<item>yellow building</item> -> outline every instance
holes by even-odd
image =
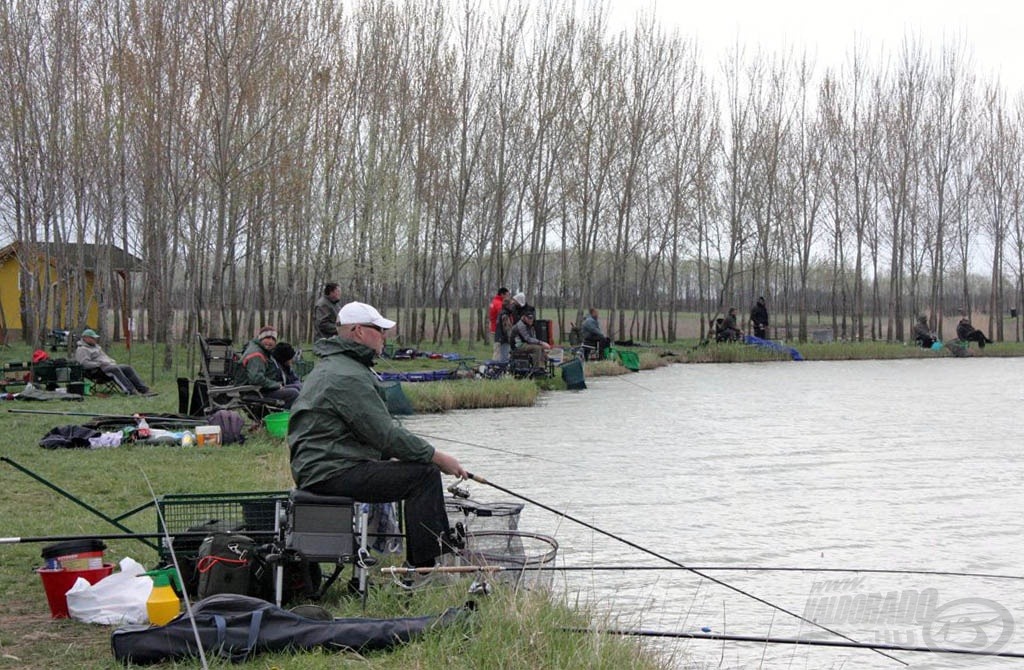
[[[32,333],[32,338],[40,342],[50,330],[80,330],[85,327],[101,328],[96,278],[97,269],[117,277],[116,285],[125,287],[129,273],[141,267],[140,259],[113,245],[81,244],[51,244],[15,242],[0,249],[0,343]],[[100,290],[113,284],[104,277]]]

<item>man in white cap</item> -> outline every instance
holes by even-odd
[[[91,329],[85,329],[82,333],[81,338],[77,343],[75,358],[84,371],[99,370],[112,379],[125,395],[134,395],[153,396],[157,395],[141,379],[132,366],[125,364],[119,364],[98,345],[99,334]]]
[[[386,333],[396,322],[383,317],[372,305],[352,301],[340,308],[337,336],[316,341],[313,348],[320,360],[308,376],[292,409],[288,436],[292,474],[297,487],[317,494],[346,496],[367,503],[384,503],[404,500],[407,535],[407,562],[414,567],[434,566],[436,557],[458,545],[451,533],[446,512],[441,472],[465,479],[469,475],[456,458],[438,450],[397,423],[388,413],[383,391],[371,367],[374,357],[382,353]]]

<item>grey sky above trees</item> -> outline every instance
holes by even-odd
[[[166,343],[193,331],[242,339],[261,323],[274,323],[291,340],[309,339],[309,309],[323,281],[340,281],[344,299],[364,300],[396,310],[403,340],[479,338],[488,299],[500,284],[522,291],[565,331],[591,303],[605,309],[612,337],[673,340],[677,313],[697,310],[703,323],[732,304],[744,311],[756,295],[768,295],[776,327],[806,338],[809,315],[822,312],[839,337],[905,340],[916,313],[926,313],[936,324],[947,311],[988,311],[988,331],[1003,338],[1003,312],[1019,304],[1024,274],[1024,229],[1021,224],[1021,101],[975,73],[955,44],[928,51],[908,40],[882,64],[853,52],[843,68],[822,71],[809,58],[737,49],[711,78],[693,43],[648,21],[626,34],[611,32],[606,17],[589,8],[568,16],[561,2],[514,4],[498,15],[451,2],[331,2],[96,0],[56,3],[29,0],[0,7],[0,85],[7,104],[0,109],[0,236],[29,243],[86,241],[121,245],[147,262],[127,297],[109,279],[98,287],[101,306],[116,313],[123,299],[138,313],[145,337]],[[22,311],[38,334],[59,295],[24,275],[31,297]],[[985,261],[981,285],[968,264],[979,256]],[[84,314],[64,314],[60,325],[80,325]],[[76,258],[53,259],[70,277]],[[466,324],[458,308],[477,307]]]

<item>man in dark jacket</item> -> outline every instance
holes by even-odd
[[[495,333],[495,340],[497,347],[497,354],[495,360],[504,363],[508,363],[514,338],[514,329],[516,322],[515,315],[515,301],[507,294],[504,299],[502,308],[498,315]]]
[[[958,339],[966,343],[973,341],[977,343],[980,349],[984,349],[985,345],[993,343],[991,339],[987,338],[983,331],[974,328],[966,314],[959,322],[957,328],[957,333]]]
[[[322,295],[315,304],[314,311],[314,322],[316,330],[315,339],[332,337],[337,334],[337,322],[340,299],[340,288],[337,283],[331,282],[324,285]]]
[[[258,387],[259,393],[262,397],[281,401],[283,407],[290,408],[298,395],[298,389],[284,385],[282,374],[272,355],[272,351],[277,343],[277,331],[271,326],[262,326],[255,338],[249,342],[242,355],[235,382],[240,385],[252,385]]]
[[[937,340],[937,338],[934,333],[929,329],[926,315],[919,315],[917,324],[915,325],[913,333],[915,342],[921,347],[929,350]]]
[[[750,313],[750,323],[754,336],[761,339],[767,339],[767,330],[769,318],[764,296],[758,298]]]
[[[369,305],[353,301],[340,309],[338,335],[314,343],[314,352],[320,357],[293,406],[288,433],[292,474],[297,487],[317,494],[347,496],[362,502],[383,503],[404,500],[407,534],[407,562],[414,567],[434,566],[436,557],[454,545],[446,513],[441,473],[466,479],[469,475],[456,458],[438,450],[394,421],[386,408],[384,393],[370,365],[384,348],[385,332],[396,324]]]
[[[716,336],[717,341],[726,342],[738,341],[742,339],[742,332],[738,329],[736,307],[730,308],[719,329]]]

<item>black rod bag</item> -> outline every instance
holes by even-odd
[[[195,620],[205,653],[237,662],[246,660],[259,653],[292,650],[308,650],[320,647],[336,651],[351,650],[362,651],[381,650],[410,640],[426,631],[450,625],[468,616],[473,604],[450,608],[438,615],[389,619],[341,618],[324,621],[304,617],[257,598],[233,594],[217,594],[200,601],[193,606]],[[187,614],[182,614],[164,626],[123,626],[112,633],[111,642],[114,658],[126,664],[150,664],[199,656],[194,632]]]

